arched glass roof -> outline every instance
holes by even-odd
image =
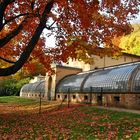
[[[76,93],[84,93],[93,92],[98,93],[96,92],[112,93],[110,92],[114,93],[130,92],[140,92],[140,62],[136,62],[134,63],[130,63],[128,64],[111,67],[100,69],[95,70],[81,73],[67,76],[60,80],[56,87],[56,93],[65,93],[69,92]],[[45,80],[44,80],[33,83],[30,83],[23,86],[21,90],[22,93],[40,93],[44,94],[45,92]]]
[[[105,93],[112,92],[133,92],[140,91],[140,69],[139,71],[140,63],[138,62],[134,62],[136,63],[131,63],[123,65],[120,65],[112,67],[101,69],[96,70],[87,72],[65,77],[58,83],[56,92],[59,93],[64,93],[68,92],[69,89],[70,91],[71,92],[78,92],[82,93],[91,92],[107,92]],[[129,88],[132,87],[134,88]]]
[[[34,83],[30,83],[23,86],[21,90],[22,93],[45,93],[45,81],[43,80],[41,81],[39,81]]]
[[[134,81],[132,86],[132,90],[135,92],[140,92],[140,69],[135,76],[133,81]]]
[[[92,89],[94,92],[100,92],[102,90],[104,92],[127,92],[129,90],[128,87],[128,81],[130,77],[132,72],[137,66],[138,65],[128,65],[130,66],[125,66],[116,68],[103,70],[93,73],[90,76],[86,81],[83,87],[83,92],[87,92],[88,90],[88,93],[91,89],[90,87],[92,87]]]
[[[81,86],[81,85],[83,81],[89,73],[90,72],[86,73],[81,73],[69,76],[67,76],[59,82],[59,86],[55,89],[59,92],[68,92],[69,88],[70,90],[70,92],[79,92],[81,89],[80,90]]]

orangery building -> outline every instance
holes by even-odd
[[[122,56],[117,59],[114,59],[106,56],[102,58],[98,57],[97,56],[93,57],[94,63],[90,65],[89,64],[85,64],[82,62],[69,60],[69,64],[61,65],[57,65],[53,64],[52,67],[55,71],[55,74],[50,76],[51,75],[46,74],[46,76],[38,76],[28,84],[24,85],[21,89],[20,94],[21,97],[35,98],[39,98],[40,96],[45,99],[48,100],[69,101],[74,103],[78,103],[82,102],[87,103],[98,105],[110,106],[114,106],[126,108],[131,108],[140,109],[140,56],[130,55],[124,53]]]

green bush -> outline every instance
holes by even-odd
[[[23,85],[29,82],[30,79],[29,78],[25,78],[25,79],[18,80],[14,79],[10,79],[2,81],[0,81],[0,96],[11,96],[12,95],[19,96],[20,90]]]

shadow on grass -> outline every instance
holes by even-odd
[[[39,106],[34,105],[24,106],[21,105],[19,106],[15,104],[11,105],[7,110],[7,112],[2,113],[2,111],[0,113],[0,135],[2,139],[25,139],[56,140],[63,140],[63,139],[67,140],[69,139],[76,140],[83,139],[81,140],[102,139],[138,139],[140,136],[140,115],[122,112],[110,111],[103,109],[99,109],[92,106],[86,105],[73,105],[71,104],[69,109],[66,105],[59,107],[60,103],[54,102],[50,102],[42,105],[42,111],[40,115],[38,112]],[[2,109],[6,109],[8,106],[4,104]],[[8,111],[9,108],[9,113]]]

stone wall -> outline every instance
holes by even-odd
[[[92,70],[96,68],[100,68],[107,67],[111,66],[116,65],[127,63],[138,61],[140,60],[140,56],[133,55],[125,53],[122,54],[122,55],[116,58],[106,56],[102,57],[94,55],[92,56],[93,58],[93,63],[91,64],[86,64],[82,61],[75,60],[69,59],[68,64],[64,64],[66,65],[78,68],[80,68],[84,71]]]
[[[138,94],[133,94],[129,93],[131,94],[125,94],[125,99],[126,107],[129,108],[133,108],[140,109],[140,95]]]
[[[26,97],[31,98],[40,98],[40,93],[25,93],[25,92],[21,94],[23,95],[19,97],[25,97],[28,98]],[[41,94],[41,98],[45,98],[44,94]]]
[[[99,105],[106,106],[127,108],[140,109],[140,95],[134,94],[123,94],[125,93],[121,94],[118,93],[114,94],[103,94],[97,93],[99,94],[93,93],[92,94],[90,93],[85,94],[81,93],[82,94],[78,93],[70,93],[70,96],[69,94],[61,93],[57,93],[56,96],[56,100],[61,101],[66,101],[70,100],[70,102],[77,103],[89,103],[87,104],[92,103],[94,105]]]
[[[133,62],[138,61],[140,60],[140,57],[138,56],[133,55],[129,55],[124,53],[123,55],[115,59],[107,56],[105,56],[101,58],[98,56],[93,56],[94,62],[95,63],[91,64],[90,69],[100,68],[107,67],[115,65],[120,65],[121,64]]]
[[[68,75],[76,74],[82,72],[82,69],[70,67],[62,66],[58,66],[56,65],[52,68],[55,70],[55,74],[51,76],[47,74],[46,76],[45,83],[45,97],[49,99],[50,100],[54,100],[55,98],[55,90],[56,86],[61,79]]]

